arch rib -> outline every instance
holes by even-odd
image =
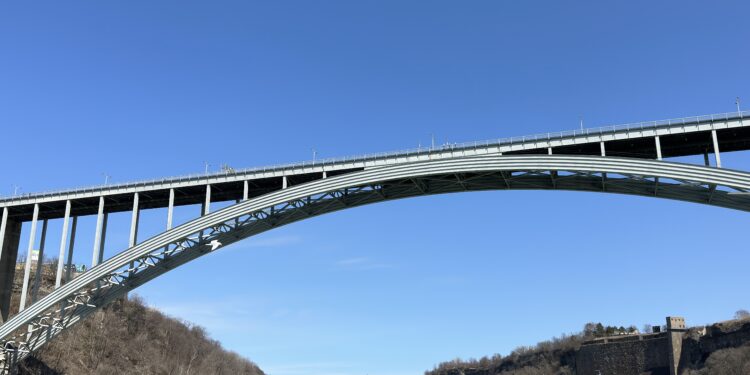
[[[605,185],[601,182],[606,174],[606,192],[639,195],[681,200],[741,210],[750,211],[750,195],[730,195],[730,191],[745,192],[750,190],[750,173],[731,170],[652,160],[591,156],[535,155],[513,156],[490,155],[477,157],[432,160],[374,168],[294,186],[235,204],[159,234],[114,256],[49,294],[0,326],[0,340],[3,344],[2,368],[8,372],[13,363],[39,348],[62,331],[127,292],[170,270],[216,249],[217,242],[224,246],[265,231],[300,220],[343,209],[382,201],[423,195],[467,191],[521,189],[552,189],[605,192]]]

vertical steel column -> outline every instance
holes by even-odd
[[[71,275],[73,264],[73,256],[75,239],[76,235],[77,225],[77,221],[78,217],[74,216],[72,221],[71,230],[70,240],[68,250],[67,264],[66,275],[66,282],[71,281]]]
[[[38,299],[38,292],[42,282],[42,272],[43,268],[44,252],[46,240],[46,236],[48,224],[48,220],[46,218],[43,222],[40,244],[38,258],[37,258],[35,274],[34,282],[32,290],[32,303],[35,303]]]
[[[660,141],[660,137],[658,135],[656,136],[655,137],[655,143],[657,155],[657,160],[662,160],[662,153]]]
[[[211,186],[209,183],[207,186],[206,184],[206,196],[201,208],[201,217],[210,213],[211,188]],[[199,239],[201,239],[202,240],[204,235],[204,231],[200,231],[199,234]]]
[[[64,267],[65,259],[65,252],[67,243],[67,239],[69,226],[71,207],[71,201],[67,199],[63,223],[62,232],[56,275],[55,289],[60,288],[62,281],[62,275]]]
[[[171,188],[169,192],[169,196],[168,207],[167,217],[166,230],[168,230],[172,229],[173,223],[173,214],[174,206],[175,192],[173,188]],[[168,245],[164,247],[164,251],[168,250],[169,246]]]
[[[203,207],[202,215],[206,215],[210,213],[211,193],[211,185],[209,184],[210,185],[206,185],[206,189],[205,200]]]
[[[103,226],[101,236],[101,241],[99,247],[98,261],[97,264],[101,263],[103,261],[106,238],[108,222],[108,213],[104,214]]]
[[[548,154],[548,155],[552,155],[553,154],[552,152],[552,148],[550,147],[547,148]]]
[[[4,248],[6,235],[9,211],[7,207],[3,207],[2,217],[0,220],[0,262],[6,261],[10,254],[5,254]],[[3,285],[2,289],[9,288],[12,293],[12,283],[9,285]],[[5,290],[2,291],[5,292]]]
[[[168,208],[168,212],[166,229],[168,230],[172,228],[173,218],[174,203],[175,195],[174,189],[170,189]]]
[[[2,251],[4,244],[6,233],[7,228],[7,224],[9,212],[7,207],[3,207],[2,217],[0,220],[0,260],[2,260],[3,256]]]
[[[242,200],[248,200],[249,198],[249,183],[246,179],[243,183],[243,196]]]
[[[716,166],[721,169],[721,162],[719,146],[717,136],[716,130],[712,130],[711,134],[712,136],[714,152],[716,162]]]
[[[22,223],[9,218],[9,210],[6,206],[3,210],[2,218],[0,222],[0,323],[7,321],[11,307],[11,300],[13,292],[14,279],[16,270],[17,254],[18,254]]]
[[[705,166],[710,166],[710,160],[708,154],[708,153],[707,149],[704,153],[704,162]]]
[[[22,286],[21,298],[20,302],[19,311],[20,312],[24,310],[26,301],[28,285],[31,269],[31,261],[33,249],[35,242],[36,238],[36,230],[38,218],[39,210],[39,205],[35,204],[34,206],[28,245],[27,253],[26,262],[24,270],[24,276]]]
[[[606,192],[607,173],[603,172],[601,175],[602,190]],[[606,154],[605,145],[604,141],[600,141],[600,146],[601,156],[606,158]]]
[[[323,177],[321,178],[326,179],[327,177],[327,171],[323,170]]]
[[[134,195],[133,207],[132,208],[131,223],[129,241],[128,248],[135,246],[137,241],[137,236],[139,221],[139,194],[136,192]]]
[[[97,217],[97,221],[95,233],[95,238],[93,247],[92,260],[91,264],[92,268],[98,264],[100,258],[99,253],[100,248],[102,248],[101,244],[103,243],[102,234],[104,232],[106,232],[104,220],[105,220],[104,213],[104,197],[100,195]]]
[[[136,245],[139,220],[139,194],[136,192],[134,196],[131,218],[131,223],[129,239],[128,248],[131,248]],[[135,262],[131,261],[129,265],[131,271],[128,273],[132,274],[132,270],[134,269]]]
[[[283,176],[282,179],[282,189],[286,189],[288,187],[288,183],[287,176]]]
[[[5,265],[10,265],[11,257],[15,258],[12,253],[10,242],[5,239],[10,237],[8,231],[8,219],[9,211],[7,207],[4,207],[0,221],[0,264]],[[12,294],[13,286],[12,277],[10,282],[6,282],[7,277],[2,277],[0,280],[1,285],[0,286],[0,292],[3,297],[0,303],[0,323],[3,323],[7,320],[9,311],[9,301]],[[12,259],[12,266],[15,267],[15,259]],[[10,267],[0,267],[3,270]],[[8,250],[5,249],[7,245]]]

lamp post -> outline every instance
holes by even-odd
[[[735,102],[735,103],[737,107],[737,111],[741,118],[742,114],[740,107],[740,98],[741,97],[737,96]]]

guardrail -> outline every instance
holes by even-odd
[[[316,160],[261,167],[254,167],[231,171],[187,175],[116,184],[106,184],[69,189],[65,189],[23,194],[7,197],[0,197],[0,202],[4,203],[19,199],[39,198],[62,194],[77,193],[143,186],[166,183],[208,179],[213,177],[228,176],[234,176],[253,173],[284,170],[309,167],[318,167],[343,163],[369,161],[400,156],[407,156],[436,153],[448,150],[457,150],[472,149],[480,147],[503,146],[536,141],[570,138],[587,135],[600,135],[623,131],[651,129],[655,129],[674,126],[717,121],[725,121],[750,117],[750,111],[737,111],[725,113],[623,124],[556,132],[542,133],[518,137],[509,137],[489,140],[446,144],[435,147],[421,147],[395,151]]]

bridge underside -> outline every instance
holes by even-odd
[[[0,338],[7,356],[3,362],[7,369],[16,361],[40,347],[59,333],[108,303],[154,278],[191,260],[243,239],[290,223],[343,209],[391,200],[425,195],[488,190],[569,190],[628,194],[680,200],[748,211],[750,206],[750,173],[656,161],[634,160],[620,158],[568,156],[530,156],[496,156],[432,161],[378,168],[306,183],[253,198],[199,218],[147,240],[122,252],[71,281],[17,315],[0,327]]]

